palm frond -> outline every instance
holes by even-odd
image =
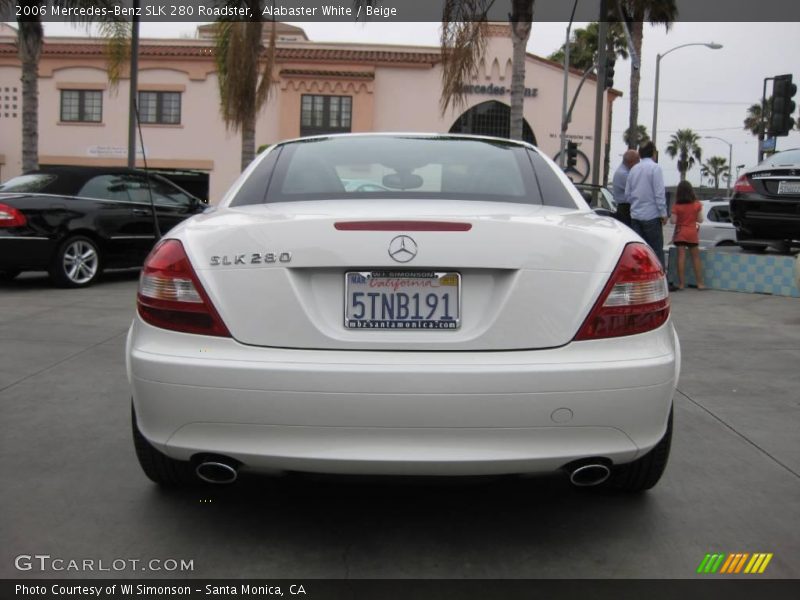
[[[271,23],[270,34],[266,56],[256,96],[256,109],[258,110],[269,98],[272,88],[274,68],[276,63],[276,23],[273,19]]]
[[[441,111],[443,115],[450,106],[464,106],[466,98],[464,86],[477,75],[480,59],[484,55],[487,41],[487,12],[495,0],[446,0],[443,12],[441,28],[442,84],[442,93],[440,101]]]
[[[239,131],[242,125],[250,120],[257,109],[257,84],[261,46],[262,23],[246,21],[226,21],[216,23],[216,38],[215,56],[221,105],[221,114],[226,125],[230,130]]]
[[[128,63],[130,58],[130,41],[132,26],[130,22],[118,20],[110,20],[98,22],[98,34],[105,39],[106,51],[106,62],[107,76],[111,90],[116,90],[124,68]]]

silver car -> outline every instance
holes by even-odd
[[[725,199],[715,200],[700,201],[703,207],[703,221],[700,225],[699,230],[699,247],[732,246],[736,246],[736,237],[735,228],[731,221],[729,201]]]

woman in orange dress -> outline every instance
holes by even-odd
[[[687,181],[681,181],[677,187],[676,194],[676,202],[672,208],[671,222],[676,226],[673,241],[677,248],[678,257],[677,261],[678,283],[678,289],[683,289],[685,285],[685,275],[686,253],[688,248],[692,261],[698,291],[705,289],[699,250],[699,224],[703,221],[702,204],[696,199],[692,185]]]

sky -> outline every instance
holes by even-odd
[[[702,136],[717,136],[734,145],[732,165],[754,166],[757,158],[758,140],[742,127],[748,106],[760,101],[764,78],[791,72],[800,85],[800,69],[796,58],[800,55],[800,23],[680,23],[673,25],[668,33],[664,28],[646,25],[641,61],[639,120],[650,132],[652,125],[656,57],[681,44],[716,42],[724,47],[715,51],[700,45],[682,48],[664,57],[661,63],[658,121],[658,143],[667,186],[678,182],[677,161],[669,158],[664,151],[670,137],[677,129],[690,128]],[[293,23],[304,28],[309,38],[317,42],[355,42],[437,46],[439,37],[439,23],[305,23]],[[614,102],[611,154],[612,173],[625,149],[621,136],[628,123],[630,61],[617,60],[615,71],[615,88],[623,92],[623,96]],[[567,23],[534,23],[528,48],[531,53],[546,56],[558,49],[565,39]],[[141,37],[194,37],[198,23],[142,23]],[[713,155],[728,157],[729,145],[716,139],[701,139],[704,160]],[[85,29],[76,29],[70,24],[46,23],[46,35],[85,35]],[[796,131],[777,141],[778,150],[800,147],[800,132]],[[688,179],[696,186],[700,181],[700,166],[696,165],[688,172]],[[794,99],[800,105],[800,94]],[[586,25],[578,22],[573,28]]]

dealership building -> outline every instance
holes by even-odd
[[[489,25],[490,37],[476,77],[465,87],[466,103],[440,111],[442,64],[437,47],[317,42],[309,40],[302,28],[279,22],[275,78],[272,94],[257,119],[256,142],[259,146],[301,136],[329,133],[390,131],[455,132],[507,136],[512,56],[510,29],[505,23]],[[147,166],[163,170],[194,171],[208,177],[209,201],[216,202],[240,172],[241,135],[226,129],[221,117],[213,51],[213,25],[201,25],[195,39],[142,39],[139,66],[139,109]],[[125,165],[127,153],[129,80],[125,72],[116,89],[108,83],[105,61],[105,43],[101,38],[46,38],[39,66],[39,160],[41,165]],[[558,153],[563,89],[563,66],[527,53],[524,112],[524,136],[552,158]],[[0,181],[21,173],[21,70],[15,44],[16,30],[0,23]],[[579,144],[578,171],[587,176],[592,161],[596,81],[593,75],[586,80],[574,110],[568,137]],[[605,93],[602,148],[607,148],[613,101],[622,94],[613,89]],[[570,95],[576,89],[583,73],[573,69],[569,76]],[[143,164],[140,149],[137,164]]]

